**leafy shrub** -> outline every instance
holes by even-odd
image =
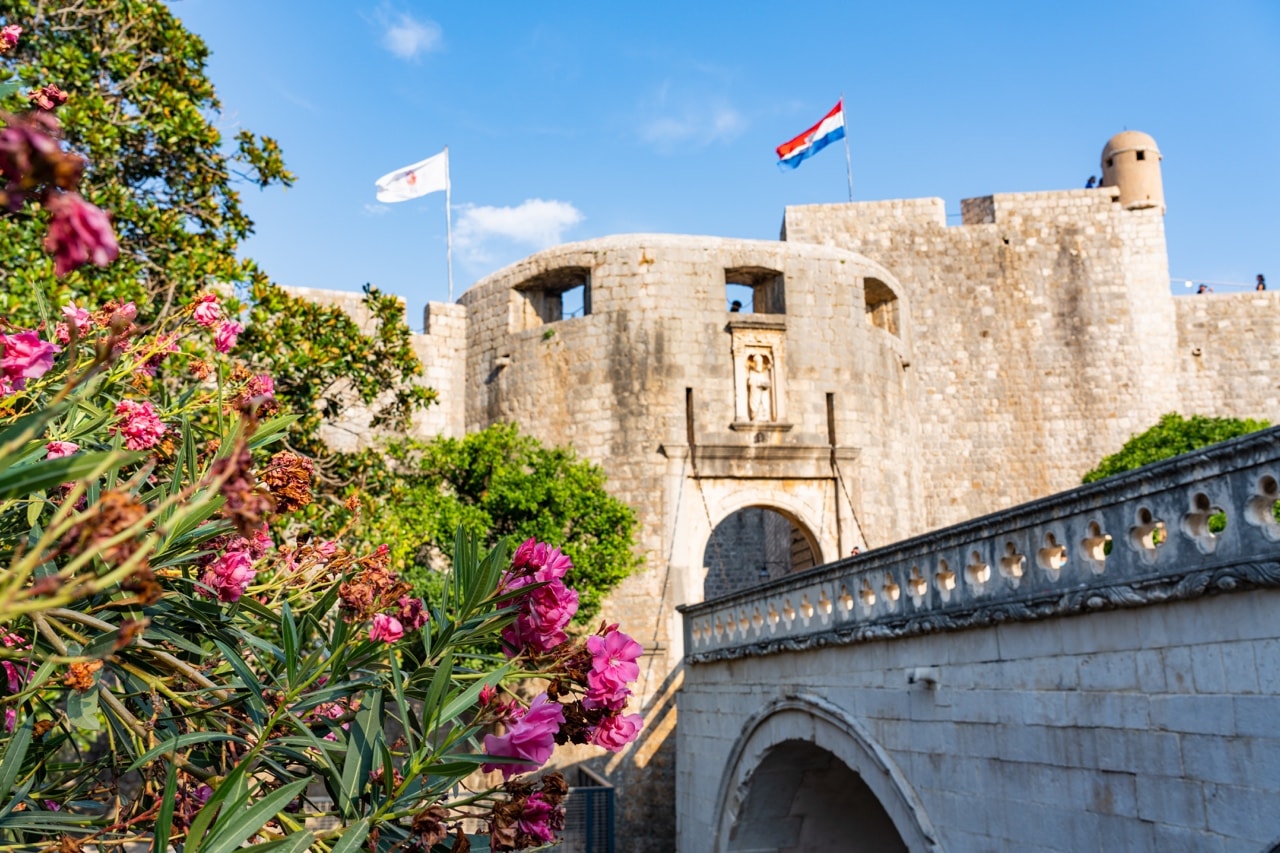
[[[1269,422],[1250,419],[1215,418],[1200,416],[1185,418],[1176,413],[1169,413],[1162,416],[1157,424],[1144,432],[1134,436],[1116,453],[1106,457],[1082,478],[1084,483],[1089,483],[1165,459],[1269,427]]]

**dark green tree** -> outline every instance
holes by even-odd
[[[578,620],[587,625],[598,610],[601,598],[641,563],[635,552],[636,516],[630,508],[605,490],[605,475],[599,467],[578,458],[572,450],[546,447],[511,424],[499,424],[460,439],[439,438],[425,443],[408,443],[392,448],[399,476],[390,488],[385,507],[393,552],[409,566],[408,575],[420,584],[429,585],[433,552],[451,558],[455,531],[458,525],[492,543],[505,536],[517,543],[531,536],[558,546],[572,559],[575,568],[566,581],[582,595]]]
[[[1194,415],[1187,419],[1177,413],[1169,413],[1162,416],[1156,425],[1140,434],[1134,436],[1116,453],[1106,457],[1092,470],[1085,474],[1082,482],[1089,483],[1165,459],[1269,427],[1269,422],[1250,419],[1217,418]]]

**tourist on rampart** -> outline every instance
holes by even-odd
[[[1259,273],[1256,277],[1256,285],[1255,290],[1260,291],[1264,291],[1267,289],[1264,275]]]

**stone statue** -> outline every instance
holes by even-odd
[[[747,356],[747,375],[746,379],[747,389],[748,415],[751,422],[773,420],[774,408],[773,404],[771,370],[771,360],[768,355],[753,353]]]

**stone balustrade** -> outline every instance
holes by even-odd
[[[1273,511],[1280,498],[1280,430],[1279,426],[1128,473],[705,602],[682,607],[686,662],[691,664],[850,643],[1152,604],[1259,587],[1280,587],[1280,528]]]

